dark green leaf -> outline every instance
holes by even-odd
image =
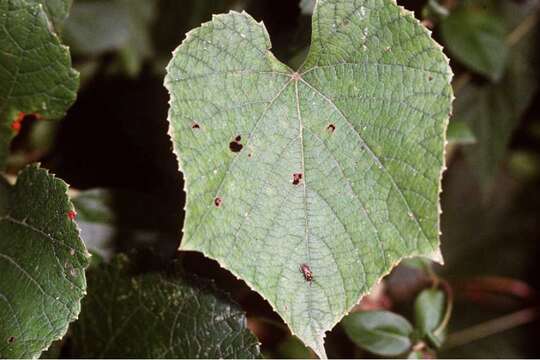
[[[445,44],[456,59],[469,67],[474,71],[489,77],[491,80],[499,80],[504,73],[507,63],[510,50],[505,41],[507,30],[503,19],[495,15],[473,8],[460,8],[451,13],[448,17],[445,17],[441,24],[442,36]]]
[[[411,324],[402,316],[386,311],[372,311],[368,312],[359,312],[348,315],[341,321],[346,333],[354,343],[368,351],[378,355],[387,356],[397,356],[410,350],[412,343],[410,338],[413,331]]]
[[[441,333],[434,333],[439,327],[446,311],[446,302],[444,292],[438,289],[424,289],[417,297],[415,301],[415,323],[416,327],[419,331],[421,337],[428,339],[432,346],[439,347],[442,343],[442,337]]]
[[[295,336],[289,336],[278,345],[278,358],[291,359],[308,359],[313,357],[312,353],[309,348],[308,348]]]
[[[23,357],[36,357],[55,340],[61,338],[66,332],[69,323],[77,318],[80,310],[80,301],[86,292],[86,283],[84,271],[88,264],[88,254],[80,238],[77,227],[67,214],[74,209],[67,196],[67,185],[36,166],[29,166],[20,173],[16,185],[8,190],[5,185],[0,185],[1,204],[0,221],[0,358]]]
[[[105,265],[88,273],[89,295],[85,298],[80,319],[73,328],[74,353],[79,357],[90,358],[252,358],[260,356],[258,342],[246,327],[246,318],[242,311],[225,296],[218,293],[211,285],[205,285],[202,280],[191,280],[179,275],[169,277],[154,273],[133,276],[129,274],[129,262],[122,256],[115,259],[111,265]]]
[[[71,68],[71,61],[68,49],[61,44],[56,34],[50,30],[49,21],[42,5],[38,3],[30,3],[25,0],[2,0],[0,4],[0,85],[0,142],[0,169],[4,168],[8,150],[8,146],[14,134],[11,125],[20,112],[37,114],[45,118],[60,118],[75,99],[78,85],[78,73]]]
[[[476,139],[468,123],[461,121],[456,121],[452,120],[449,124],[447,131],[448,144],[472,144],[476,142]]]

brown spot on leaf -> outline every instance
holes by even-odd
[[[332,124],[327,125],[326,129],[329,133],[333,133],[335,131],[336,127],[335,125],[331,123]]]
[[[15,336],[10,336],[7,340],[8,343],[12,343],[15,342],[16,338]]]
[[[233,152],[237,153],[241,151],[243,147],[243,146],[240,142],[242,138],[241,137],[240,135],[237,135],[234,140],[229,143],[229,149]]]
[[[231,151],[236,153],[241,151],[243,147],[243,145],[237,142],[233,141],[234,142],[230,142],[229,147]]]
[[[301,173],[294,173],[293,176],[292,184],[294,185],[298,185],[301,181],[303,177],[303,174]]]
[[[222,198],[218,197],[217,196],[214,200],[214,204],[218,209],[221,206],[222,202]]]
[[[191,127],[193,129],[200,129],[200,125],[198,123],[194,122]]]

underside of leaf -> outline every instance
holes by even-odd
[[[186,182],[187,201],[182,250],[197,250],[216,260],[266,298],[295,334],[321,356],[325,356],[323,337],[372,286],[404,256],[438,254],[440,181],[444,163],[445,132],[452,100],[448,62],[441,49],[412,15],[389,0],[319,0],[314,11],[311,49],[305,64],[296,73],[280,62],[269,52],[271,46],[267,30],[244,12],[219,15],[191,32],[174,53],[165,83],[170,93],[170,133]]]

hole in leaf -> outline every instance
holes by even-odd
[[[326,129],[329,133],[333,133],[335,131],[336,127],[335,125],[331,123],[332,124],[329,124],[326,128]]]
[[[231,151],[236,153],[241,151],[243,147],[243,145],[237,142],[234,141],[229,144],[229,147]]]
[[[301,173],[294,173],[293,176],[292,184],[294,185],[298,185],[301,181],[303,177],[303,174]]]
[[[218,208],[220,207],[222,203],[222,199],[220,197],[216,197],[214,200],[214,205]]]
[[[243,147],[243,146],[240,142],[242,138],[241,137],[240,135],[237,135],[234,140],[229,143],[229,148],[231,151],[236,153],[241,151]]]

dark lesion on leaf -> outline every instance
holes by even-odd
[[[336,128],[335,124],[331,123],[327,125],[326,129],[328,132],[332,134],[336,129]]]
[[[213,202],[214,202],[215,207],[219,208],[221,206],[222,202],[223,201],[221,197],[215,197]]]
[[[16,338],[15,336],[11,336],[7,339],[7,343],[11,343],[15,342]]]
[[[301,173],[294,173],[293,176],[292,183],[293,185],[297,185],[301,183],[303,176],[303,174]]]
[[[198,123],[194,122],[193,122],[191,126],[191,128],[195,130],[196,129],[200,129],[200,125]]]
[[[229,148],[231,152],[237,153],[241,151],[243,147],[244,146],[240,143],[242,139],[240,135],[237,135],[234,139],[234,140],[229,143]]]

